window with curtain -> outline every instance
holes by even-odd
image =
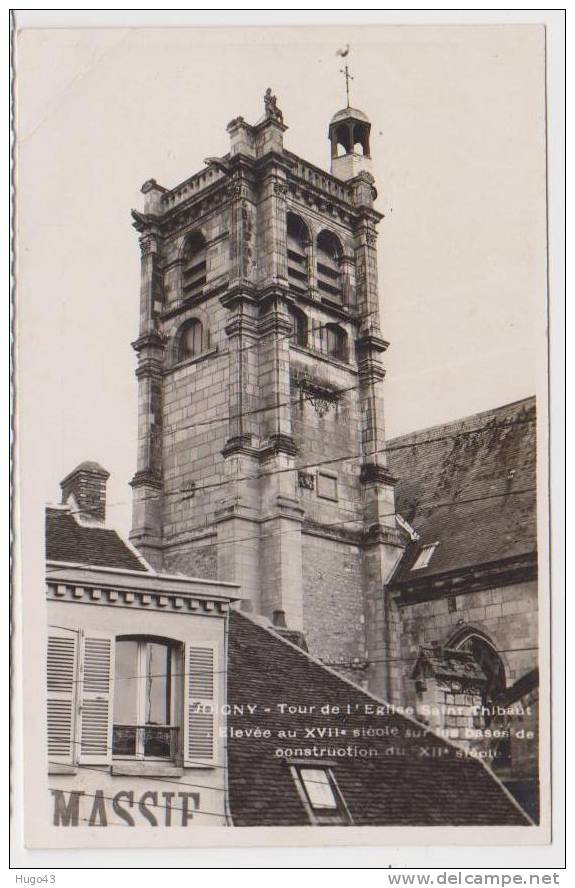
[[[120,638],[116,641],[115,662],[113,756],[141,758],[170,759],[175,758],[177,749],[178,729],[175,719],[173,696],[173,676],[178,647],[168,641],[149,638]]]
[[[180,642],[155,636],[129,635],[114,637],[113,633],[89,629],[66,629],[50,625],[48,632],[47,663],[47,721],[49,768],[54,769],[76,763],[84,764],[111,765],[114,758],[141,761],[176,760],[185,767],[212,767],[218,759],[217,726],[219,684],[217,679],[216,646],[211,643]]]

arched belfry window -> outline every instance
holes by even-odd
[[[199,232],[195,232],[188,237],[186,241],[183,254],[182,275],[182,291],[184,297],[196,296],[201,294],[206,282],[207,256],[205,237]]]
[[[348,126],[342,125],[335,130],[335,136],[334,143],[336,156],[342,156],[351,153],[351,147],[350,132]]]
[[[197,319],[191,319],[185,323],[179,331],[177,345],[177,360],[181,361],[193,358],[198,356],[208,348],[207,333],[204,329],[202,323]]]
[[[302,293],[307,291],[308,285],[308,251],[310,238],[307,227],[300,217],[291,213],[287,213],[287,257],[288,279],[291,288]]]
[[[337,324],[329,323],[322,327],[321,336],[321,349],[323,353],[338,360],[347,362],[349,357],[348,342],[348,338],[344,329]]]
[[[295,344],[303,348],[308,348],[308,319],[306,315],[302,310],[295,306],[291,306],[289,310],[290,316],[292,323],[292,336],[291,341]]]
[[[369,129],[362,123],[356,123],[353,127],[353,153],[357,155],[361,155],[369,157],[370,152],[369,145]]]
[[[317,285],[319,290],[327,296],[337,301],[342,301],[342,277],[340,267],[340,259],[342,252],[340,243],[336,236],[330,232],[324,230],[318,235],[317,242]]]

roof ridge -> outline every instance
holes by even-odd
[[[388,445],[392,445],[432,432],[450,429],[459,425],[463,427],[465,423],[491,415],[501,413],[519,405],[531,403],[536,406],[536,396],[532,395],[500,406],[469,414],[463,417],[430,426],[390,438],[386,441]]]

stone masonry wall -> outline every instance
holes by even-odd
[[[416,660],[420,645],[428,645],[436,641],[444,646],[456,630],[468,625],[483,631],[491,639],[505,666],[506,682],[508,687],[537,665],[538,628],[537,613],[537,583],[533,581],[458,595],[456,599],[456,610],[450,612],[447,598],[438,599],[399,607],[401,649],[403,681],[403,700],[397,702],[413,704],[415,700],[415,687],[410,675]]]
[[[365,641],[363,607],[361,588],[361,552],[357,546],[334,540],[303,534],[303,571],[304,623],[307,643],[311,653],[333,665],[348,664],[357,658],[362,663],[365,658]],[[356,682],[361,681],[361,673],[346,669],[341,670]]]

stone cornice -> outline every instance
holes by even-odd
[[[393,486],[397,483],[397,479],[390,473],[387,467],[372,463],[362,463],[360,471],[360,483],[365,484],[375,483],[389,486]]]
[[[139,354],[144,348],[150,348],[164,350],[166,344],[165,339],[159,331],[155,330],[150,331],[142,334],[135,341],[131,343],[133,349]]]
[[[159,316],[160,320],[168,320],[196,307],[212,298],[219,296],[228,289],[228,279],[209,285],[203,288],[201,293],[186,298],[176,305],[163,311]]]
[[[290,456],[295,456],[298,452],[298,448],[292,436],[280,433],[270,435],[265,445],[259,450],[258,454],[260,459],[265,459],[278,454],[283,453]]]
[[[128,607],[132,609],[167,612],[192,613],[213,616],[222,616],[229,608],[229,603],[225,601],[178,595],[171,593],[151,593],[136,591],[94,588],[81,585],[56,584],[51,582],[47,586],[47,599],[104,606]]]
[[[140,361],[138,366],[135,371],[135,374],[138,379],[145,378],[159,378],[164,374],[164,369],[162,361],[152,357],[144,357],[140,356]]]
[[[361,320],[357,308],[349,306],[340,305],[330,300],[326,301],[315,298],[308,292],[302,292],[290,288],[290,296],[293,302],[307,305],[313,308],[319,308],[323,311],[334,316],[340,320],[356,324],[360,324]]]
[[[362,353],[369,352],[383,353],[389,348],[389,342],[383,339],[383,338],[378,332],[372,331],[366,331],[361,333],[357,340],[357,345]]]
[[[242,454],[254,457],[258,457],[258,449],[252,445],[252,434],[242,434],[228,439],[220,453],[226,458],[235,455]]]
[[[252,283],[246,282],[234,283],[228,286],[225,293],[220,298],[220,302],[225,309],[232,310],[236,309],[238,305],[245,303],[255,303],[257,299],[257,292],[256,288]]]
[[[319,361],[333,366],[341,370],[346,371],[356,377],[358,374],[358,369],[351,364],[340,360],[317,350],[300,346],[293,342],[290,342],[290,349],[313,358],[315,361]]]
[[[184,576],[179,574],[159,573],[152,570],[137,570],[122,568],[105,567],[74,562],[57,561],[48,559],[46,563],[48,573],[47,581],[53,583],[63,583],[95,585],[101,588],[111,587],[162,593],[171,591],[177,594],[199,597],[219,598],[223,600],[235,600],[239,598],[240,585],[234,582]]]
[[[159,490],[163,489],[163,481],[161,476],[157,473],[151,470],[142,470],[137,472],[136,472],[132,479],[129,483],[132,488],[147,487],[152,487]]]
[[[256,160],[254,164],[254,168],[256,175],[260,178],[264,176],[275,175],[278,170],[282,170],[285,174],[289,174],[293,167],[293,162],[286,152],[281,153],[271,150]]]
[[[379,381],[384,379],[386,375],[386,370],[377,359],[367,358],[358,362],[358,372],[359,378],[362,383],[367,383],[371,381]]]
[[[208,214],[219,209],[228,201],[230,196],[228,192],[230,181],[229,177],[225,176],[218,179],[192,195],[164,211],[161,215],[145,214],[132,210],[133,226],[140,232],[145,233],[152,232],[164,235],[169,235],[192,224],[196,224]]]
[[[360,547],[362,543],[363,534],[363,530],[354,530],[350,528],[336,527],[309,519],[305,518],[302,525],[302,533],[327,539],[330,539]],[[361,517],[358,517],[358,523],[361,523]]]
[[[353,226],[356,208],[344,200],[326,192],[312,183],[290,174],[288,180],[288,197],[295,203],[306,209],[312,207],[321,213],[330,215],[337,218],[343,225]]]
[[[409,577],[391,581],[387,586],[388,590],[401,592],[396,600],[399,605],[407,605],[455,594],[463,594],[489,588],[536,580],[537,576],[537,553],[533,552],[484,564],[459,568],[439,574],[421,577]]]
[[[406,547],[404,540],[400,532],[396,529],[383,524],[374,524],[365,530],[362,539],[362,544],[365,549],[377,545],[385,545],[403,549]]]

